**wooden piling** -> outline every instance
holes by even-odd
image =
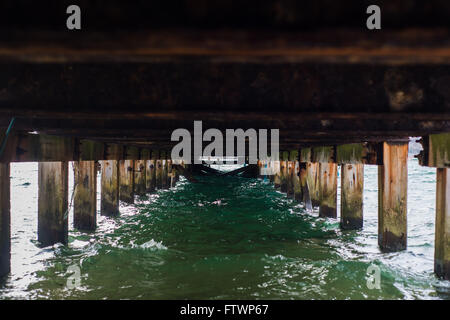
[[[115,216],[119,214],[119,161],[113,160],[109,160],[107,161],[102,161],[101,164],[102,171],[101,178],[101,215],[108,216]]]
[[[38,239],[42,246],[48,246],[59,242],[67,245],[68,237],[68,162],[40,162],[38,166]]]
[[[319,199],[320,203],[319,208],[319,217],[326,217],[337,218],[337,164],[333,163],[319,163]]]
[[[134,203],[134,160],[121,160],[119,163],[119,184],[120,182],[119,189],[119,200],[129,203]]]
[[[152,192],[155,190],[156,176],[155,160],[146,160],[146,191],[148,192]]]
[[[158,159],[157,161],[156,159],[156,181],[155,185],[157,189],[162,189],[163,171],[163,160]]]
[[[293,164],[293,175],[292,179],[293,183],[293,196],[295,201],[301,202],[302,200],[302,192],[300,180],[300,165],[298,161],[294,161]]]
[[[287,196],[290,198],[294,198],[294,177],[295,163],[292,161],[287,161],[287,176],[286,180],[287,190]]]
[[[379,189],[378,196],[378,241],[380,248],[384,251],[397,251],[406,249],[407,245],[407,170],[408,148],[408,142],[403,142],[393,143],[383,142],[383,165],[378,166],[378,185]]]
[[[319,206],[320,203],[319,198],[319,174],[318,170],[319,164],[317,163],[308,162],[307,165],[306,169],[307,177],[307,184],[309,189],[309,193],[311,200],[312,206],[315,207]]]
[[[167,188],[172,188],[173,184],[172,166],[172,164],[171,160],[166,160],[167,174]]]
[[[306,209],[308,210],[312,210],[312,205],[309,188],[307,180],[307,168],[308,164],[304,162],[300,162],[302,163],[299,163],[299,181],[301,192],[301,197],[300,202],[301,200],[304,204]]]
[[[363,227],[363,197],[364,175],[364,164],[343,164],[341,167],[341,207],[340,224],[342,229],[359,229]]]
[[[281,187],[281,161],[273,161],[272,163],[273,169],[273,173],[274,173],[273,177],[273,181],[275,189],[280,189]]]
[[[280,164],[280,191],[286,193],[287,193],[288,189],[288,161],[281,161]]]
[[[435,236],[435,257],[434,270],[437,276],[450,281],[450,169],[446,168],[438,168],[437,171],[436,200],[436,213]]]
[[[0,277],[4,276],[10,272],[11,248],[11,233],[10,210],[10,163],[0,163]]]
[[[96,161],[80,161],[73,163],[74,169],[74,198],[73,202],[74,208],[74,228],[81,230],[95,230],[96,226],[97,184],[97,178]]]
[[[165,159],[163,159],[162,162],[162,175],[161,179],[162,183],[162,189],[167,189],[169,188],[168,177],[168,161]]]
[[[136,195],[142,196],[146,194],[146,169],[145,160],[135,160],[134,163],[134,191]]]

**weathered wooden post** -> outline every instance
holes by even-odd
[[[384,251],[397,251],[406,249],[407,245],[407,170],[408,148],[408,142],[383,142],[383,165],[378,166],[378,185],[379,189],[378,196],[378,241],[380,248]]]
[[[293,183],[294,195],[294,199],[299,202],[302,202],[303,198],[301,185],[300,178],[300,163],[297,161],[294,162],[293,177]]]
[[[300,163],[299,164],[299,181],[301,198],[300,199],[304,204],[306,209],[311,211],[313,209],[310,194],[308,185],[307,180],[307,168],[308,164],[306,162],[302,162]]]
[[[436,202],[435,246],[435,257],[434,270],[436,275],[447,280],[450,280],[450,169],[446,168],[437,168]]]
[[[299,178],[299,154],[298,150],[293,150],[289,152],[289,171],[290,169],[289,176],[289,181],[288,196],[291,196],[294,200],[301,201],[301,190]]]
[[[264,162],[265,161],[259,160],[257,161],[258,171],[258,178],[264,178],[263,170]]]
[[[101,215],[108,216],[114,216],[119,214],[119,161],[114,160],[101,161],[102,174],[101,172]]]
[[[67,245],[68,237],[68,162],[39,162],[38,168],[38,240],[42,246],[48,246],[60,242]]]
[[[161,166],[162,164],[161,179],[161,188],[164,189],[168,189],[168,165],[166,157],[166,153],[165,151],[161,151],[160,154],[162,161]]]
[[[163,160],[159,159],[157,160],[156,161],[156,179],[155,184],[157,190],[162,189],[163,170]]]
[[[120,200],[129,203],[134,203],[134,160],[121,160],[119,163],[119,180],[120,184],[119,191],[119,196]]]
[[[280,189],[281,187],[281,161],[274,161],[272,162],[273,170],[273,180],[274,186],[276,189]]]
[[[80,230],[95,230],[96,226],[96,212],[97,196],[96,198],[97,191],[97,174],[95,161],[78,161],[73,163],[74,173],[74,227]]]
[[[172,167],[172,163],[170,159],[168,159],[166,160],[167,172],[167,186],[168,188],[172,188],[173,186],[173,176]]]
[[[337,218],[337,164],[333,163],[319,163],[319,190],[320,194],[319,199],[320,199],[319,212],[319,217],[326,217]]]
[[[318,170],[319,164],[317,163],[313,163],[309,162],[308,161],[306,170],[307,174],[307,183],[311,200],[312,206],[315,207],[319,206],[320,203],[319,198],[319,179]]]
[[[281,153],[281,154],[280,171],[280,181],[281,179],[280,187],[280,191],[286,193],[287,193],[288,189],[288,167],[289,153],[285,151]]]
[[[10,272],[11,250],[11,234],[10,211],[10,163],[0,163],[0,277],[4,276]]]
[[[287,161],[287,184],[287,196],[290,198],[294,198],[294,178],[295,162],[291,161]]]
[[[153,192],[155,189],[156,171],[155,164],[156,160],[146,160],[146,191],[149,192]]]
[[[145,160],[135,160],[134,163],[134,190],[135,194],[141,196],[146,194],[146,183]]]
[[[358,229],[363,227],[363,198],[364,176],[364,164],[341,164],[341,209],[340,224],[342,229]]]

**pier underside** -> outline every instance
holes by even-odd
[[[344,6],[335,1],[316,1],[303,7],[297,2],[279,0],[250,13],[239,1],[220,1],[215,4],[205,1],[178,1],[165,5],[110,1],[107,8],[80,0],[82,9],[87,15],[81,31],[67,31],[64,24],[58,27],[58,15],[64,18],[65,3],[36,7],[33,16],[42,13],[42,20],[22,17],[14,21],[5,13],[12,0],[0,5],[0,124],[4,146],[0,156],[0,215],[0,275],[9,273],[9,162],[41,161],[40,172],[39,238],[46,244],[67,240],[67,161],[78,162],[78,184],[82,185],[75,195],[77,225],[82,229],[95,230],[95,161],[101,161],[102,179],[102,215],[118,215],[119,200],[133,202],[134,196],[173,186],[180,173],[188,177],[193,167],[186,163],[181,167],[173,165],[170,153],[177,141],[170,141],[174,129],[185,128],[194,136],[194,121],[202,121],[203,131],[213,127],[224,133],[226,129],[279,129],[280,160],[267,163],[260,159],[260,170],[266,165],[277,168],[272,182],[284,192],[309,207],[318,206],[322,217],[337,218],[337,166],[342,165],[341,225],[343,229],[361,228],[363,223],[362,192],[364,165],[379,165],[379,244],[383,251],[405,250],[407,244],[406,213],[408,140],[411,136],[420,137],[424,149],[418,157],[421,165],[438,168],[436,243],[436,274],[449,280],[450,224],[448,169],[450,164],[450,6],[447,1],[406,1],[386,5],[383,15],[383,30],[370,31],[365,28],[365,1],[350,1]],[[48,182],[53,188],[43,188]]]

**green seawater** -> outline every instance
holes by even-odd
[[[377,167],[365,166],[364,217],[364,230],[341,232],[338,219],[319,219],[317,211],[307,213],[302,206],[278,191],[266,180],[250,179],[235,177],[205,177],[197,184],[182,180],[172,190],[162,190],[137,200],[135,205],[121,207],[121,216],[116,218],[98,217],[98,229],[91,234],[71,229],[69,245],[40,248],[37,243],[37,166],[33,164],[13,165],[12,173],[12,274],[0,283],[0,298],[7,299],[264,299],[449,299],[449,282],[437,280],[433,273],[435,201],[435,169],[421,168],[414,159],[409,164],[408,219],[408,250],[395,253],[381,253],[377,246]],[[369,280],[368,269],[371,265],[380,269],[380,289],[370,289],[367,284]]]

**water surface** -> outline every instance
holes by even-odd
[[[233,177],[204,178],[196,185],[182,179],[174,189],[161,191],[137,200],[135,206],[121,206],[121,216],[117,218],[98,217],[98,228],[96,232],[86,233],[70,230],[68,246],[57,245],[41,249],[37,242],[37,164],[12,164],[11,174],[12,228],[12,273],[0,286],[0,298],[51,299],[308,299],[449,299],[449,282],[437,280],[433,273],[435,203],[435,169],[420,167],[416,160],[409,160],[408,217],[408,250],[396,253],[381,253],[377,246],[377,166],[365,166],[364,217],[364,230],[341,232],[338,220],[317,218],[317,212],[307,213],[301,206],[274,189],[268,181]],[[381,269],[381,289],[368,289],[367,284],[367,270],[373,264]],[[67,286],[69,277],[77,267],[81,273],[76,287]]]

